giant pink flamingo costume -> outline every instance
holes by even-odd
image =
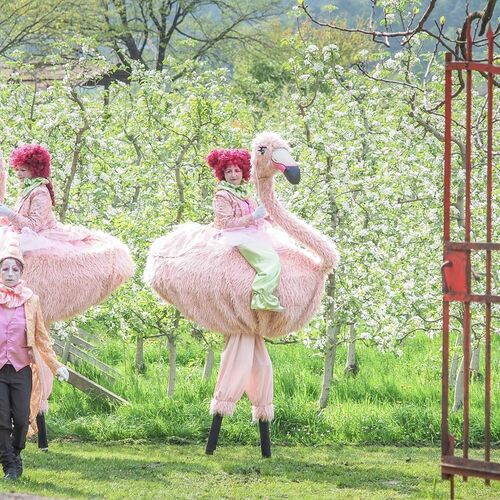
[[[49,325],[53,322],[71,318],[100,303],[134,273],[134,265],[127,247],[116,238],[99,231],[87,231],[89,237],[85,240],[89,242],[68,251],[61,239],[61,250],[55,247],[30,251],[23,250],[25,261],[24,279],[27,285],[39,296],[45,321]],[[62,233],[73,230],[71,226],[59,226],[49,218],[54,218],[49,206],[33,224],[33,230],[37,233],[37,226],[47,227],[49,223]],[[2,157],[0,152],[0,202],[2,204],[5,196],[6,174]],[[11,231],[11,227],[0,224],[0,231]],[[20,204],[19,215],[24,216],[25,204]],[[13,229],[18,233],[23,230],[18,227]],[[75,228],[76,233],[80,230],[84,228]],[[42,185],[38,190],[46,190]]]
[[[155,241],[150,249],[144,278],[164,300],[178,308],[183,315],[207,329],[223,333],[227,341],[211,408],[214,418],[206,452],[210,454],[214,452],[223,415],[231,415],[237,401],[245,390],[253,403],[253,418],[259,420],[263,456],[270,456],[268,423],[273,417],[272,392],[272,365],[262,337],[277,338],[306,326],[319,307],[327,276],[337,263],[339,255],[333,242],[313,228],[287,211],[277,199],[274,192],[274,175],[280,171],[293,183],[298,182],[298,166],[289,153],[290,147],[278,134],[264,131],[254,139],[252,154],[253,180],[261,200],[274,224],[284,231],[305,249],[293,243],[277,249],[281,263],[281,276],[277,294],[286,311],[282,313],[250,309],[251,287],[254,271],[236,249],[218,244],[213,227],[190,223],[180,226],[170,234]]]

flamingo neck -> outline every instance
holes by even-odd
[[[285,209],[275,196],[273,177],[256,178],[256,186],[260,199],[274,222],[286,232],[294,239],[308,248],[320,257],[321,261],[320,268],[328,272],[335,267],[338,260],[338,253],[334,244],[325,236],[308,224],[298,218]]]

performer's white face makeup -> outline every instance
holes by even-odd
[[[225,168],[224,173],[224,177],[226,181],[234,185],[240,185],[242,181],[243,175],[241,168],[235,165],[229,165]]]
[[[32,178],[33,177],[31,172],[29,168],[24,166],[22,166],[17,169],[16,170],[16,175],[18,179],[18,180],[23,181],[28,178]]]
[[[22,273],[22,267],[16,259],[12,258],[7,258],[2,261],[0,265],[0,282],[5,285],[11,288],[15,286],[19,283]]]

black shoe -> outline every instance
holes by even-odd
[[[21,456],[21,450],[16,450],[15,448],[14,453],[14,460],[16,469],[17,477],[21,477],[23,473],[23,464]]]
[[[259,419],[259,427],[261,443],[261,450],[263,458],[271,458],[271,448],[269,428],[269,421],[266,421]]]
[[[219,414],[214,414],[210,431],[208,439],[205,453],[208,455],[212,455],[216,448],[220,430],[223,417]]]
[[[5,476],[2,478],[9,480],[16,480],[19,476],[17,472],[17,468],[14,462],[14,459],[7,464],[5,464],[3,468],[5,472]]]

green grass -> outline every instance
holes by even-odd
[[[58,498],[102,498],[111,499],[142,498],[146,499],[185,498],[237,498],[366,499],[409,498],[448,499],[449,483],[439,478],[439,450],[435,448],[357,447],[350,446],[294,447],[274,447],[272,459],[260,459],[260,449],[255,441],[252,446],[220,446],[213,456],[205,456],[203,446],[193,445],[142,444],[135,442],[116,444],[108,443],[52,442],[49,453],[41,453],[30,443],[24,453],[25,473],[22,479],[16,482],[0,481],[0,492],[30,493]],[[494,483],[488,488],[479,479],[471,479],[466,483],[456,478],[456,498],[492,499],[500,497],[500,483]]]
[[[311,445],[348,444],[423,446],[439,445],[440,419],[440,341],[422,336],[405,343],[405,355],[400,358],[360,345],[358,353],[360,371],[356,378],[344,375],[345,350],[339,349],[334,382],[331,392],[329,406],[324,410],[318,410],[323,361],[321,352],[299,345],[269,346],[274,368],[276,418],[272,424],[273,442],[284,445],[299,444]],[[197,341],[180,342],[176,392],[173,398],[166,397],[167,365],[168,352],[157,342],[146,345],[147,374],[138,376],[132,370],[134,355],[133,347],[120,340],[109,340],[100,343],[100,358],[115,366],[124,376],[113,389],[130,401],[130,406],[116,407],[90,398],[67,384],[56,383],[48,416],[49,429],[52,436],[85,439],[100,441],[131,439],[162,439],[166,441],[199,443],[205,440],[211,421],[208,410],[215,382],[215,374],[208,383],[201,380],[204,353]],[[251,413],[249,401],[244,397],[238,405],[234,416],[224,420],[221,437],[223,443],[248,444],[256,440],[257,430],[250,423]],[[480,445],[483,436],[482,383],[472,383],[470,443]],[[493,442],[500,442],[500,400],[493,396],[492,419]],[[459,444],[461,433],[461,412],[451,414],[452,430]],[[499,394],[498,364],[494,363],[492,394]],[[494,355],[499,350],[495,344]]]

